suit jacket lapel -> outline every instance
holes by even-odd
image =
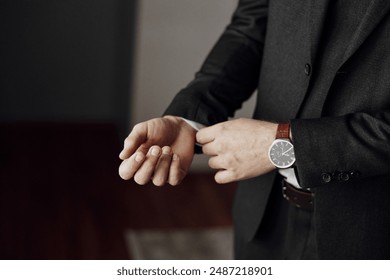
[[[368,8],[366,13],[360,22],[353,36],[351,41],[344,54],[343,59],[340,65],[340,67],[351,57],[366,39],[371,33],[390,9],[390,0],[372,0]]]

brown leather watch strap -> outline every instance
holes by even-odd
[[[280,123],[277,128],[276,139],[289,139],[290,125],[289,123]]]

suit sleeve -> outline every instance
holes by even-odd
[[[291,121],[291,126],[296,157],[296,173],[301,186],[305,188],[310,187],[324,186],[329,183],[338,182],[345,182],[355,180],[363,180],[375,176],[385,176],[390,174],[390,111],[383,110],[377,113],[355,113],[337,117],[331,117],[315,119],[297,119]]]
[[[196,75],[194,80],[177,94],[163,115],[174,115],[198,122],[205,125],[210,125],[227,120],[227,118],[233,116],[235,111],[240,108],[243,102],[248,99],[257,87],[265,35],[267,16],[267,1],[263,0],[240,0],[237,8],[233,15],[232,20],[207,57],[200,70]]]

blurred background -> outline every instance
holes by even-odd
[[[117,174],[122,141],[135,123],[160,116],[174,95],[190,81],[230,19],[238,0],[131,0],[0,0],[0,259],[231,259],[232,255],[231,207],[236,184],[217,185],[204,157],[197,156],[188,176],[179,187],[137,186],[133,181],[123,182]],[[253,106],[253,97],[237,115],[250,117]]]

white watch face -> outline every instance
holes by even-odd
[[[276,139],[272,144],[269,150],[269,158],[274,165],[278,168],[288,168],[290,167],[294,164],[295,160],[294,146],[293,145],[290,141],[283,139]]]

